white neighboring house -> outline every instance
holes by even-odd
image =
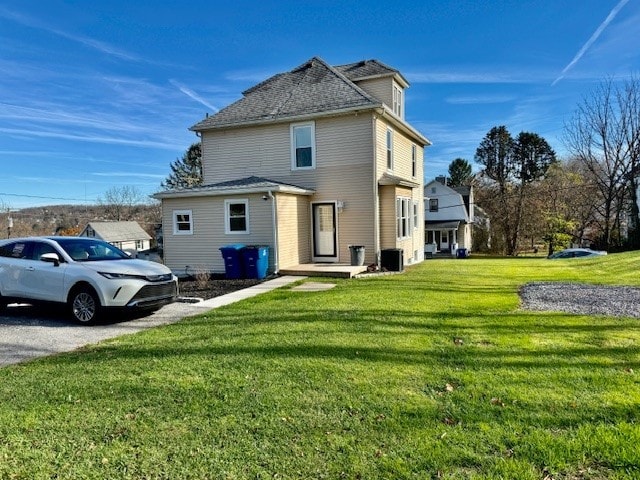
[[[150,242],[152,237],[135,221],[113,221],[109,222],[89,222],[78,236],[85,237],[96,238],[107,242],[117,247],[130,253],[136,253],[141,250],[146,250],[150,248]]]
[[[424,186],[425,215],[425,254],[441,252],[454,253],[459,248],[464,248],[470,251],[472,246],[472,226],[474,219],[474,204],[472,187],[457,187],[453,188],[446,185],[446,177],[438,177]]]

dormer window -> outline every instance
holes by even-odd
[[[401,88],[394,84],[393,87],[393,112],[402,119],[403,117],[403,110],[404,112],[403,103],[403,92]]]

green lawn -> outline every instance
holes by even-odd
[[[585,479],[640,478],[640,319],[520,312],[517,291],[521,284],[535,280],[640,285],[640,252],[593,259],[554,262],[539,258],[432,260],[408,269],[405,274],[337,282],[337,288],[317,293],[292,292],[288,287],[172,325],[113,340],[76,352],[0,369],[0,479],[164,478],[168,479],[407,478]]]

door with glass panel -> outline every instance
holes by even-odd
[[[313,228],[313,261],[320,262],[337,262],[337,239],[336,216],[336,208],[335,203],[314,203],[312,206]]]

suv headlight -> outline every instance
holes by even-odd
[[[106,278],[111,279],[129,279],[146,280],[146,276],[120,273],[101,272],[97,272],[101,275]]]

